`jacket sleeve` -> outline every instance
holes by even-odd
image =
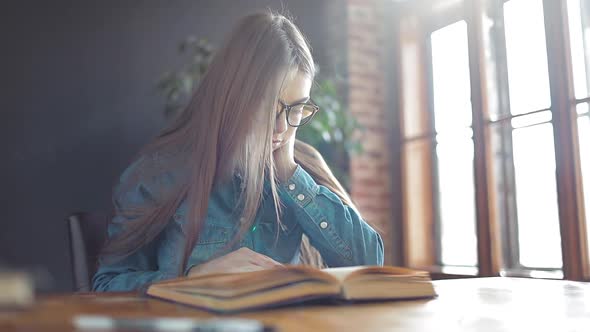
[[[92,282],[94,291],[132,291],[152,282],[175,277],[174,271],[164,271],[159,269],[158,260],[158,249],[162,241],[163,233],[131,255],[112,262],[101,262]],[[111,238],[121,233],[127,223],[139,217],[139,215],[132,217],[126,216],[121,212],[130,209],[141,211],[141,209],[149,208],[150,204],[154,204],[154,188],[153,183],[140,182],[132,188],[127,188],[126,183],[131,175],[138,171],[137,161],[129,167],[123,174],[113,194],[113,200],[116,215],[108,227],[108,237]]]
[[[364,221],[356,210],[343,203],[337,195],[324,186],[318,185],[310,175],[299,165],[292,177],[286,182],[279,185],[279,194],[284,203],[294,207],[296,218],[309,238],[311,243],[321,254],[326,264],[331,267],[362,265],[383,265],[383,257],[384,251],[381,236],[369,224]]]

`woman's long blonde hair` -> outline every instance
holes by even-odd
[[[188,207],[187,222],[184,230],[187,239],[179,269],[181,273],[206,219],[209,197],[215,184],[226,181],[238,172],[242,179],[243,189],[240,193],[236,220],[242,220],[235,240],[240,238],[252,224],[261,204],[264,180],[269,182],[279,224],[281,214],[274,168],[271,143],[274,128],[278,98],[291,72],[296,70],[307,75],[313,80],[315,68],[308,43],[294,24],[284,16],[267,11],[246,16],[237,26],[223,47],[219,49],[186,108],[172,124],[140,152],[140,156],[150,156],[145,160],[154,161],[152,166],[143,167],[124,184],[130,188],[136,188],[139,180],[154,179],[174,169],[173,184],[151,197],[150,205],[128,206],[117,211],[129,219],[120,235],[108,240],[101,257],[118,259],[130,255],[156,238],[170,221],[177,208],[185,199]],[[295,145],[295,160],[320,184],[326,186],[339,196],[345,204],[351,205],[350,199],[317,151],[305,143],[297,141]],[[304,264],[323,266],[321,258],[305,237],[301,249]]]

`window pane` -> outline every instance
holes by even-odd
[[[437,146],[436,146],[438,190],[437,194],[440,249],[441,264],[446,265],[477,266],[477,245],[475,227],[475,204],[473,162],[474,157],[471,125],[472,121],[467,31],[466,21],[460,21],[433,32],[431,36],[433,96],[434,114]]]
[[[579,99],[588,97],[589,93],[588,87],[589,85],[588,67],[590,63],[590,5],[588,0],[568,0],[567,4],[572,60],[573,75],[575,92],[575,96]]]
[[[555,173],[556,171],[552,124],[548,123],[530,127],[513,130],[513,146],[515,173],[520,263],[527,267],[550,268],[558,268],[562,267],[560,234],[559,225]]]
[[[581,164],[584,195],[587,231],[588,243],[588,252],[590,257],[590,115],[586,115],[578,118],[578,126],[579,144]]]
[[[436,133],[455,130],[461,128],[469,127],[472,123],[470,89],[469,67],[467,33],[467,26],[465,21],[460,21],[432,33],[431,37],[432,57],[434,109]]]
[[[587,103],[583,103],[581,104],[577,104],[576,107],[576,111],[578,115],[583,115],[589,113],[589,106]]]
[[[475,201],[473,164],[474,150],[471,130],[464,130],[462,135],[437,135],[437,143],[436,151],[438,166],[438,183],[439,187],[438,196],[439,204],[438,209],[440,220],[441,260],[443,265],[477,266],[477,245],[475,225]]]
[[[507,59],[511,113],[515,115],[548,108],[550,107],[550,97],[545,34],[543,16],[542,0],[512,0],[504,3],[504,10],[505,32]]]

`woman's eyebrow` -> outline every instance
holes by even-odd
[[[303,103],[304,103],[310,100],[310,97],[308,96],[303,98],[302,98],[298,100],[294,101],[288,104],[293,105]]]

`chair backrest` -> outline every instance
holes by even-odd
[[[75,287],[77,291],[85,292],[91,290],[91,279],[97,270],[99,253],[107,238],[107,227],[110,219],[110,215],[106,213],[93,213],[83,212],[71,214],[68,218],[68,226],[70,242],[70,250],[71,264]]]

